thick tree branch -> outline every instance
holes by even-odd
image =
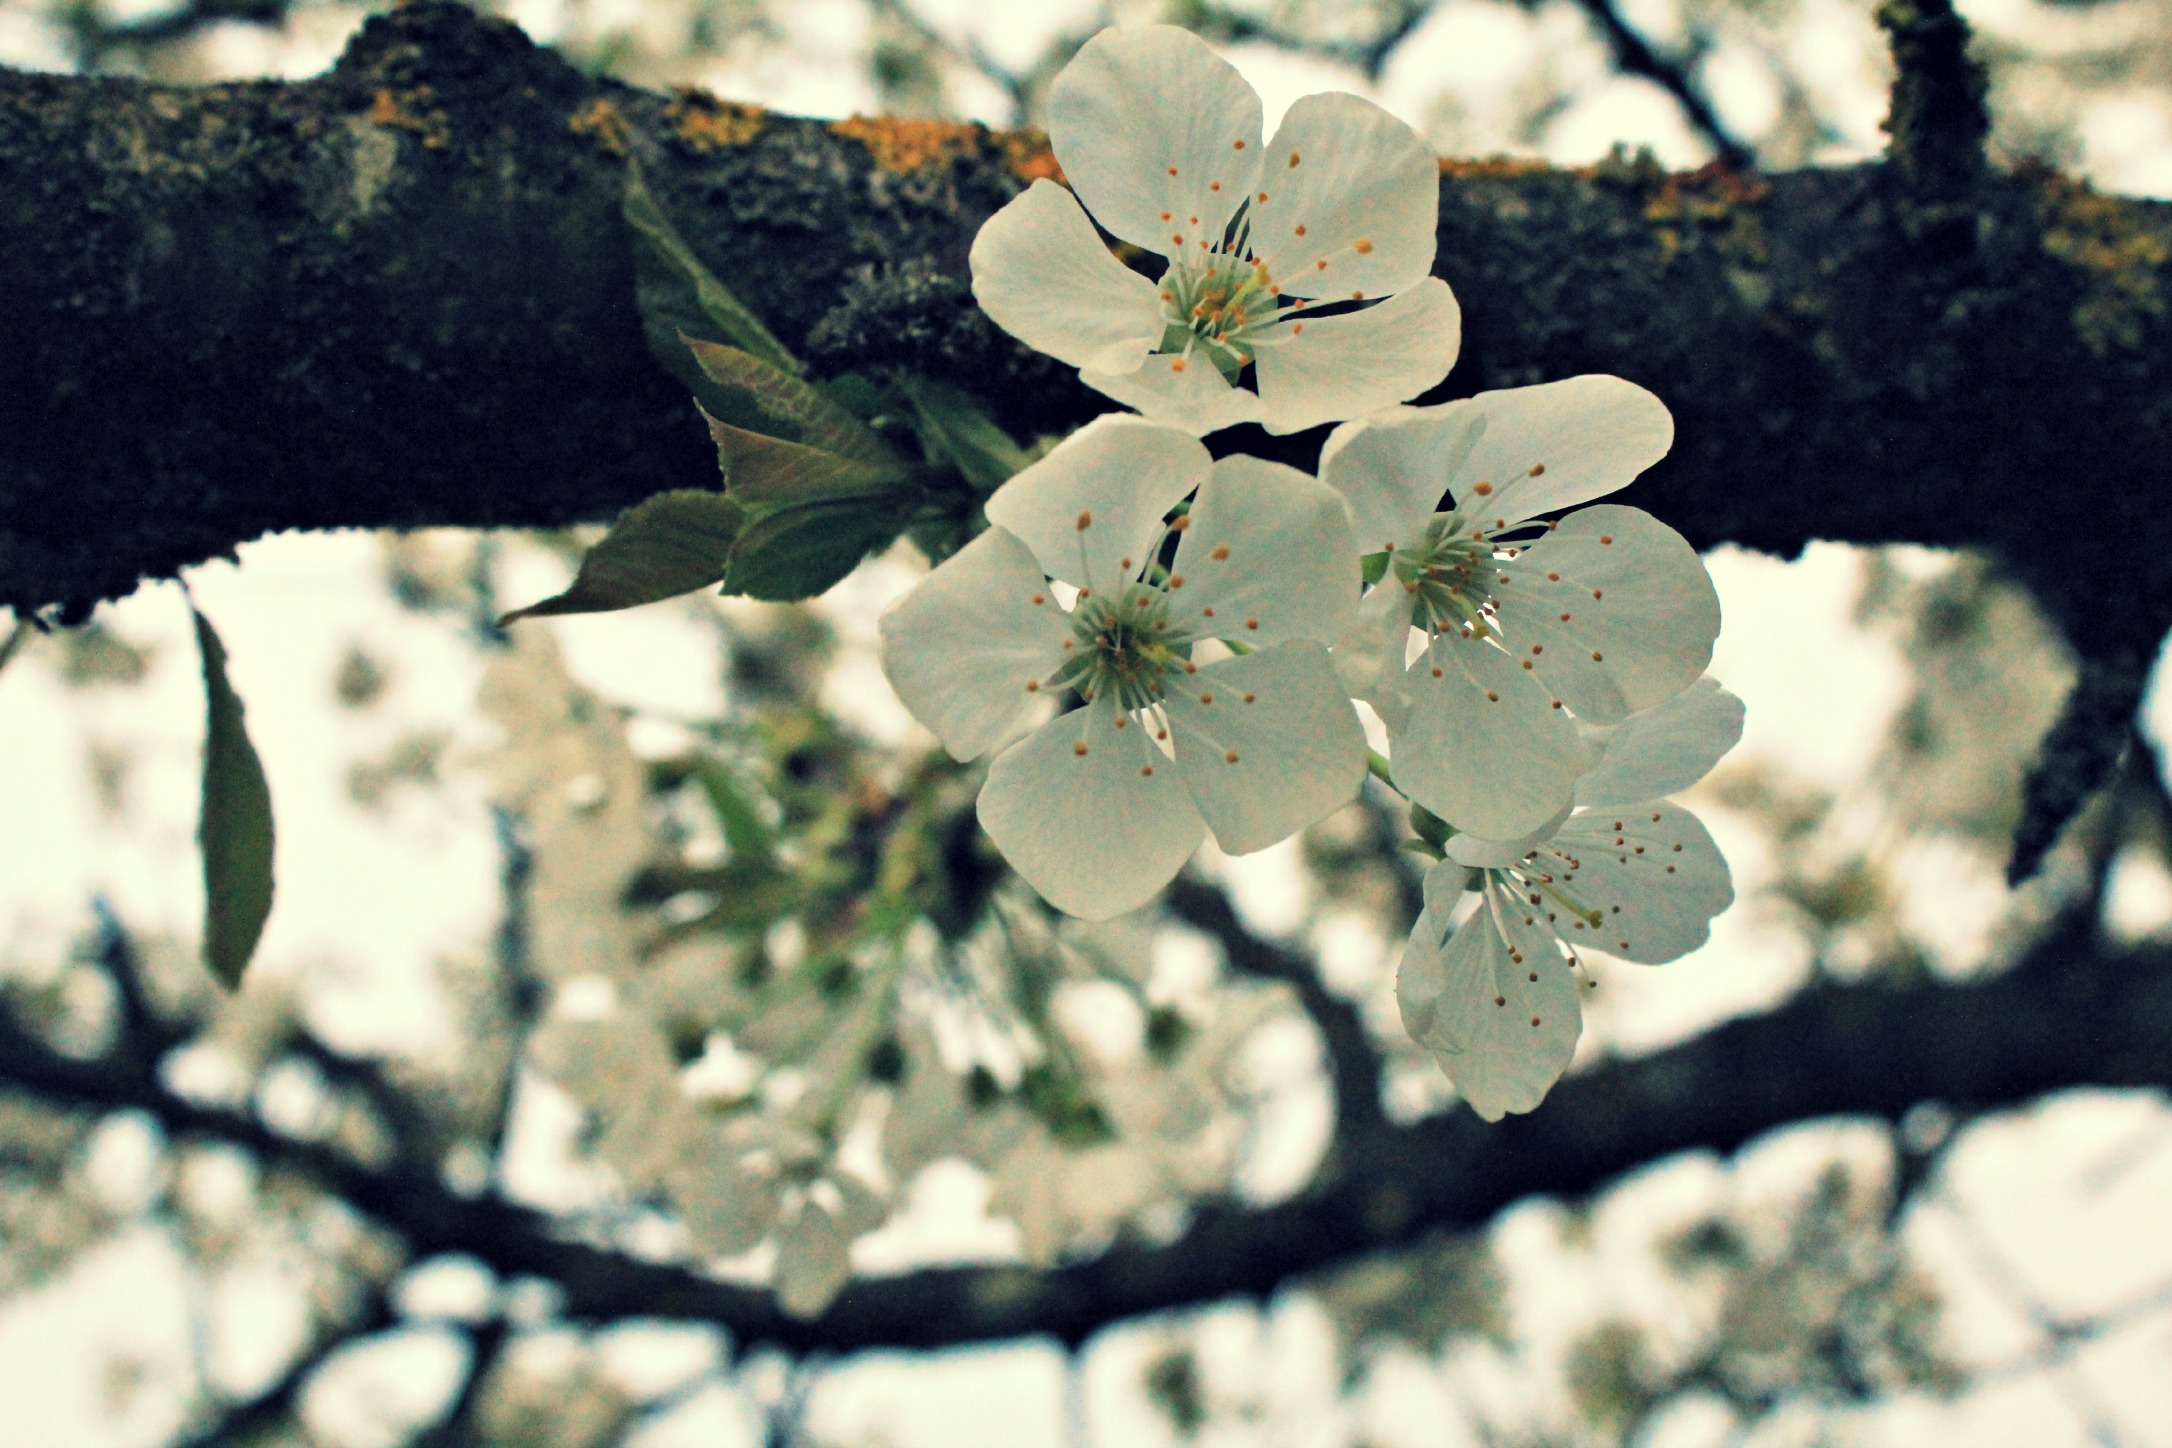
[[[246,1117],[175,1098],[148,1069],[120,1059],[86,1062],[63,1057],[0,1016],[0,1082],[68,1105],[145,1109],[175,1135],[208,1136],[240,1145],[276,1167],[306,1175],[404,1238],[415,1258],[448,1251],[472,1253],[502,1275],[538,1274],[562,1285],[568,1315],[589,1320],[641,1315],[715,1321],[746,1343],[771,1342],[792,1350],[929,1347],[1040,1333],[1074,1344],[1118,1320],[1237,1295],[1261,1295],[1296,1277],[1439,1230],[1473,1229],[1527,1194],[1588,1194],[1622,1173],[1686,1149],[1726,1151],[1788,1122],[1841,1113],[1896,1118],[1926,1099],[1967,1110],[2015,1104],[2063,1087],[2172,1085],[2172,947],[2113,951],[2076,924],[2050,935],[2007,975],[1972,985],[1817,987],[1767,1016],[1728,1023],[1667,1052],[1600,1066],[1563,1082],[1539,1112],[1490,1127],[1461,1109],[1372,1136],[1305,1194],[1266,1209],[1205,1203],[1182,1238],[1164,1247],[1123,1242],[1099,1257],[1047,1272],[1011,1266],[937,1269],[855,1283],[823,1317],[806,1323],[781,1315],[769,1295],[556,1237],[546,1217],[491,1197],[461,1198],[430,1177],[369,1170],[325,1148],[281,1137]]]
[[[1021,433],[1057,427],[1106,406],[1057,366],[1019,350],[972,307],[964,255],[977,223],[1052,161],[1033,137],[937,123],[801,121],[587,77],[501,23],[422,2],[370,21],[333,73],[308,82],[173,90],[129,82],[0,73],[0,603],[74,611],[273,529],[351,526],[551,526],[604,518],[655,490],[715,480],[700,419],[643,349],[618,198],[625,154],[638,154],[677,224],[789,344],[827,370],[906,366],[968,386]],[[1751,179],[1722,169],[1678,176],[1632,162],[1569,173],[1517,162],[1444,166],[1438,267],[1466,306],[1465,354],[1446,391],[1466,391],[1602,369],[1637,379],[1665,396],[1680,422],[1675,454],[1630,494],[1705,545],[1728,541],[1789,553],[1814,537],[1989,547],[2030,583],[2087,652],[2150,651],[2172,607],[2172,515],[2155,503],[2158,460],[2172,455],[2172,206],[2096,196],[2057,175],[1957,169],[1950,106],[1899,107],[1892,162]],[[2053,489],[2088,490],[2090,551],[2080,556],[2051,537]],[[1935,61],[1956,33],[1934,17],[1907,32]],[[1936,174],[1940,226],[1924,229],[1925,173]],[[1312,439],[1278,446],[1302,462]]]

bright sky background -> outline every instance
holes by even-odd
[[[279,807],[279,897],[255,972],[307,979],[312,1019],[339,1046],[418,1054],[440,1047],[429,970],[442,954],[483,948],[495,924],[497,856],[479,783],[400,795],[383,815],[358,810],[343,788],[348,766],[417,726],[449,730],[457,757],[489,740],[472,700],[483,659],[453,624],[402,610],[386,596],[374,539],[333,535],[269,539],[192,575],[199,603],[222,629]],[[100,615],[154,657],[149,678],[133,690],[61,688],[52,647],[31,646],[0,680],[0,912],[0,961],[19,971],[50,969],[89,924],[88,900],[103,891],[131,928],[192,938],[200,905],[193,817],[203,704],[180,591],[159,584]],[[1948,1189],[2040,1300],[2075,1316],[2107,1310],[2172,1277],[2161,1204],[2172,1199],[2172,1120],[2159,1096],[2080,1092],[1975,1128],[1951,1161]],[[1709,559],[1727,617],[1713,671],[1750,706],[1743,752],[1833,789],[1856,789],[1905,687],[1893,642],[1852,622],[1859,557],[1823,544],[1792,564],[1726,550]],[[148,1229],[125,1234],[57,1284],[0,1312],[0,1448],[86,1448],[162,1442],[193,1350],[171,1248]],[[815,1426],[845,1441],[952,1448],[1053,1446],[1083,1419],[1097,1445],[1170,1442],[1136,1388],[1163,1329],[1144,1323],[1106,1334],[1073,1372],[1046,1346],[865,1360],[833,1374],[816,1397]],[[1728,1165],[1701,1157],[1656,1166],[1606,1197],[1582,1246],[1564,1243],[1558,1206],[1519,1205],[1493,1226],[1526,1345],[1563,1342],[1599,1314],[1660,1298],[1638,1251],[1658,1225],[1799,1189],[1809,1163],[1876,1147],[1868,1128],[1818,1124],[1775,1135]],[[1392,1359],[1350,1400],[1337,1399],[1318,1307],[1293,1299],[1212,1313],[1202,1356],[1215,1389],[1265,1409],[1278,1444],[1330,1443],[1362,1425],[1380,1445],[1460,1445],[1443,1382],[1482,1399],[1521,1382],[1487,1349],[1459,1349],[1445,1365]],[[2135,1445],[2172,1445],[2172,1317],[2161,1311],[2080,1350],[2069,1373],[1997,1375],[1953,1404],[1906,1400],[1868,1415],[1866,1442],[2081,1444],[2076,1395],[2098,1398]],[[1773,864],[1745,824],[1714,813],[1742,898],[1704,951],[1661,970],[1615,969],[1583,1050],[1649,1049],[1781,999],[1803,979],[1803,947],[1755,898]],[[1604,59],[1568,8],[1451,0],[1400,54],[1375,98],[1420,126],[1445,85],[1482,135],[1487,100],[1541,56],[1573,77],[1601,75]],[[712,641],[694,602],[601,618],[546,621],[581,681],[655,722],[693,718],[719,709]],[[708,76],[721,93],[813,115],[866,110],[864,10],[843,0],[804,0],[785,9],[795,49]],[[2037,1339],[1952,1211],[1933,1198],[1911,1214],[1907,1234],[1948,1295],[1948,1336],[1964,1363],[2016,1361]],[[374,1410],[447,1392],[458,1353],[451,1334],[424,1326],[329,1375],[313,1410],[335,1442],[367,1445]],[[950,1166],[924,1180],[904,1220],[861,1246],[866,1264],[1006,1253],[1010,1227],[987,1219],[979,1173]],[[868,565],[828,600],[846,643],[828,694],[840,713],[882,738],[910,728],[871,660],[872,619],[916,574],[897,557]],[[1599,80],[1548,129],[1545,153],[1585,161],[1620,139],[1651,144],[1670,163],[1702,158],[1663,98],[1642,82]],[[1798,51],[1844,124],[1835,157],[1875,150],[1882,79],[1864,8],[1833,2]],[[217,1294],[214,1371],[237,1389],[273,1370],[300,1328],[286,1272],[267,1263]],[[2108,105],[2085,126],[2089,165],[2107,185],[2172,192],[2172,139],[2160,107]],[[2005,901],[1988,861],[1927,861],[1919,915],[1956,969],[1977,958],[1977,922]],[[700,1380],[716,1350],[703,1333],[627,1330],[613,1337],[606,1363],[637,1395],[662,1397]],[[1001,58],[1019,64],[1086,7],[927,2],[930,20],[974,32]],[[696,1392],[635,1442],[642,1448],[754,1442],[741,1402],[714,1387]],[[523,1113],[508,1174],[539,1198],[551,1196],[572,1123],[546,1090]],[[1338,69],[1247,47],[1229,53],[1266,98],[1268,127],[1298,94],[1365,87]],[[1253,1169],[1263,1188],[1300,1181],[1317,1146],[1325,1098],[1295,1090],[1279,1136],[1261,1143]],[[1225,865],[1242,905],[1262,929],[1294,925],[1293,855],[1285,849]],[[372,710],[339,710],[329,687],[343,652],[353,640],[398,663],[390,695]],[[336,54],[340,32],[311,33],[284,53],[239,26],[227,41],[234,69],[307,72]],[[117,1202],[148,1191],[145,1134],[122,1120],[103,1135],[93,1165]],[[2111,909],[2129,935],[2172,926],[2172,878],[2136,869],[2119,878]],[[417,1321],[469,1311],[490,1286],[453,1263],[414,1280]],[[133,755],[125,822],[102,817],[89,784],[88,750],[103,744]],[[505,598],[540,597],[564,571],[541,551],[510,542],[500,576]],[[1693,1401],[1650,1438],[1650,1448],[1700,1448],[1738,1440]],[[2042,17],[2029,0],[1980,0],[1968,8],[1990,33],[2023,36]],[[147,1385],[107,1419],[104,1368],[117,1354],[141,1359]],[[1723,103],[1753,111],[1771,79],[1747,62],[1714,82]],[[46,61],[35,23],[0,15],[0,60]],[[2172,742],[2172,692],[2162,660],[2149,714],[2160,749]],[[524,0],[514,13],[547,39],[558,7]],[[1664,39],[1669,0],[1641,0],[1630,11]],[[1784,1422],[1752,1442],[1808,1441]]]

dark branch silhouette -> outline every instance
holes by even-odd
[[[547,1216],[493,1196],[459,1197],[428,1168],[371,1169],[326,1146],[286,1138],[246,1114],[181,1099],[159,1079],[156,1062],[112,1056],[89,1062],[61,1056],[13,1019],[0,1019],[0,1082],[59,1104],[148,1111],[173,1137],[221,1140],[313,1181],[405,1239],[413,1256],[467,1252],[505,1276],[536,1274],[562,1285],[566,1317],[597,1322],[630,1315],[696,1319],[728,1327],[738,1341],[799,1351],[941,1346],[1036,1334],[1075,1344],[1116,1321],[1233,1296],[1256,1296],[1364,1253],[1410,1243],[1429,1233],[1478,1227],[1517,1199],[1541,1192],[1581,1197],[1630,1170],[1680,1151],[1733,1149],[1761,1133],[1802,1119],[1843,1114],[1898,1119],[1922,1101],[1971,1110],[2016,1104],[2065,1086],[2172,1086],[2172,946],[2109,947],[2077,920],[2051,932],[2008,974],[1970,985],[1814,986],[1771,1014],[1726,1024],[1650,1057],[1604,1063],[1561,1083],[1540,1112],[1491,1126],[1460,1110],[1405,1126],[1379,1125],[1342,1137],[1330,1170],[1292,1200],[1262,1209],[1206,1201],[1177,1241],[1157,1246],[1123,1240],[1098,1257],[1044,1271],[1009,1265],[934,1269],[854,1282],[823,1316],[806,1322],[782,1315],[770,1295],[560,1236]]]

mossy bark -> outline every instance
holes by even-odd
[[[1051,161],[1032,137],[929,123],[819,123],[587,77],[502,23],[426,2],[371,20],[332,72],[307,82],[184,89],[0,72],[0,603],[75,612],[272,530],[353,526],[553,526],[602,519],[651,493],[715,478],[699,417],[643,349],[619,200],[623,156],[636,153],[677,225],[788,344],[826,370],[905,365],[964,384],[1021,433],[1064,426],[1107,405],[991,327],[971,304],[964,256],[978,222]],[[1895,127],[1898,162],[1760,177],[1621,162],[1573,173],[1520,163],[1444,164],[1438,268],[1466,307],[1465,354],[1440,396],[1597,370],[1630,376],[1664,396],[1680,422],[1675,455],[1629,494],[1705,546],[1727,541],[1787,553],[1816,538],[1983,546],[2001,555],[2090,653],[2146,653],[2172,614],[2172,528],[2159,497],[2172,440],[2172,360],[2165,304],[2172,206],[2098,196],[2050,172],[2007,173],[1909,164],[1913,122]],[[1316,442],[1228,434],[1216,443],[1304,459]]]

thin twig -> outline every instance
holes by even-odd
[[[1755,151],[1729,129],[1691,73],[1687,58],[1662,54],[1622,17],[1613,0],[1575,0],[1607,45],[1617,71],[1646,79],[1667,92],[1699,135],[1712,147],[1718,160],[1736,170],[1748,170],[1756,165]]]
[[[1335,1146],[1346,1152],[1377,1136],[1387,1123],[1380,1102],[1381,1060],[1356,1006],[1327,990],[1312,960],[1254,934],[1240,921],[1225,892],[1188,877],[1180,877],[1171,887],[1166,901],[1175,918],[1213,937],[1220,944],[1231,968],[1244,975],[1283,982],[1291,987],[1320,1034],[1336,1096]]]
[[[391,1328],[397,1322],[386,1288],[373,1285],[358,1315],[321,1334],[308,1350],[297,1356],[277,1379],[254,1395],[219,1410],[207,1425],[176,1440],[171,1448],[227,1448],[289,1423],[311,1378],[330,1358],[354,1340]]]

